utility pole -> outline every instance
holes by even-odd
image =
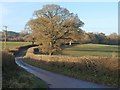
[[[7,26],[3,26],[3,30],[5,38],[4,37],[5,41],[4,39],[5,46],[5,50],[7,46],[7,31],[8,27]]]

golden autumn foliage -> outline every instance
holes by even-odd
[[[58,5],[50,4],[52,5],[46,5],[40,10],[35,11],[33,15],[34,15],[33,19],[32,19],[26,24],[26,28],[27,26],[32,32],[36,39],[36,40],[39,44],[42,51],[46,53],[52,54],[52,53],[57,51],[60,50],[60,46],[62,42],[61,41],[60,39],[63,38],[70,36],[68,37],[72,39],[76,38],[71,36],[73,35],[71,34],[76,33],[80,33],[82,30],[79,28],[85,24],[78,18],[77,14],[70,13],[66,8],[61,7]]]

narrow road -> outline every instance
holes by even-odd
[[[17,57],[15,59],[16,64],[21,67],[27,71],[31,73],[37,77],[41,79],[47,83],[50,89],[51,88],[109,88],[109,87],[102,85],[86,81],[80,80],[75,79],[73,78],[58,74],[50,72],[51,71],[48,71],[32,66],[22,61],[23,58],[21,57]],[[25,54],[25,50],[21,51],[21,53],[22,53],[24,52]],[[19,54],[19,56],[21,55],[22,56],[23,54]]]

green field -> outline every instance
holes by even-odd
[[[32,43],[30,42],[7,42],[7,44],[6,48],[10,50],[16,49],[16,48],[21,46],[30,45]],[[4,49],[5,47],[5,43],[4,42],[0,42],[0,50]]]
[[[7,47],[16,47],[26,45],[31,44],[31,42],[7,42]],[[2,45],[3,48],[5,45],[5,43],[4,42],[0,42],[0,47]]]
[[[118,47],[120,46],[114,45],[110,45],[96,44],[82,44],[78,45],[74,45],[70,46],[66,45],[62,47],[63,50],[59,53],[58,54],[66,55],[75,56],[110,56],[114,53],[118,54],[117,53],[119,52]],[[30,42],[7,42],[7,48],[11,49],[16,48],[20,46],[28,45],[32,43]],[[2,41],[2,43],[0,43],[1,48],[4,48],[4,44],[5,45]]]
[[[83,44],[79,45],[69,46],[64,46],[62,51],[59,53],[63,55],[78,56],[110,56],[114,53],[113,52],[117,54],[119,50],[118,51],[118,46],[116,45],[109,45],[95,44]]]

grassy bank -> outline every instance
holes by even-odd
[[[120,70],[120,68],[118,66],[118,58],[116,54],[117,53],[114,53],[110,56],[94,56],[90,55],[88,56],[84,56],[72,57],[71,55],[67,56],[63,55],[51,55],[53,56],[45,55],[36,55],[32,53],[33,49],[32,51],[33,48],[30,48],[27,53],[26,57],[25,57],[24,61],[34,66],[35,66],[51,71],[59,73],[70,76],[76,78],[90,81],[103,84],[110,86],[117,87],[120,82],[120,80],[118,83],[118,70]],[[79,49],[78,47],[77,49]]]
[[[93,63],[90,64],[90,62],[88,67],[87,64],[85,62],[81,63],[78,62],[74,63],[64,62],[60,62],[55,59],[51,58],[53,59],[49,59],[49,61],[45,60],[38,60],[29,58],[25,58],[24,61],[27,63],[37,67],[45,69],[51,71],[58,73],[59,73],[70,76],[76,78],[84,80],[86,80],[98,83],[104,84],[109,86],[113,86],[117,87],[118,85],[118,72],[115,68],[115,70],[109,70],[108,68],[102,67],[103,65],[99,67],[100,64],[102,63],[100,63],[97,68],[96,65],[98,64],[93,65],[95,64]]]
[[[44,88],[46,90],[47,87],[45,83],[41,80],[37,78],[31,74],[27,72],[15,64],[15,60],[14,62],[15,57],[7,51],[2,51],[1,53],[0,51],[0,56],[2,56],[1,59],[2,57],[1,61],[2,59],[1,63],[2,61],[2,87],[3,89],[7,88],[7,90],[10,88],[27,88],[31,89],[36,88]]]

